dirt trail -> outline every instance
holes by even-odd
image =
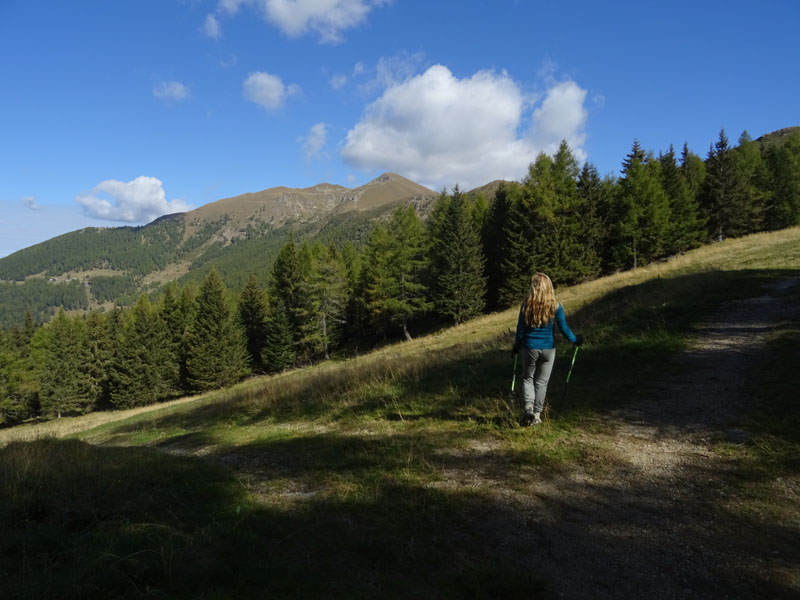
[[[525,558],[531,567],[552,579],[555,598],[664,598],[770,598],[787,594],[786,587],[773,585],[776,573],[798,578],[800,554],[800,523],[776,525],[747,520],[718,508],[736,502],[735,492],[722,479],[730,465],[708,451],[712,438],[733,412],[747,406],[742,387],[763,351],[767,336],[796,310],[765,292],[763,297],[727,303],[696,329],[689,351],[678,357],[675,365],[665,365],[665,375],[636,393],[642,400],[607,417],[617,430],[612,437],[597,435],[593,441],[612,446],[616,461],[600,476],[581,471],[543,482],[533,482],[525,494],[515,494],[514,503],[527,513],[528,537],[534,548]],[[747,433],[731,429],[726,434],[731,441],[744,441]],[[775,283],[776,287],[798,284],[796,280]],[[786,548],[795,548],[787,557]]]

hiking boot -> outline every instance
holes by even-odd
[[[532,417],[533,419],[533,425],[537,425],[542,423],[541,416],[541,412],[534,412]]]
[[[526,413],[521,417],[520,424],[523,427],[528,427],[534,424],[534,418],[533,414]]]

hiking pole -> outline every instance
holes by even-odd
[[[509,423],[513,422],[514,418],[515,406],[515,396],[514,394],[516,377],[517,367],[517,361],[519,355],[515,354],[514,359],[514,368],[512,376],[511,388],[509,408],[509,413],[508,417]]]
[[[515,389],[515,384],[517,365],[518,354],[515,354],[514,359],[514,369],[512,377],[511,389],[512,395]]]
[[[579,347],[581,347],[577,344],[574,345],[574,350],[572,359],[563,390],[558,409],[555,416],[560,416],[566,394],[567,388],[575,362]]]

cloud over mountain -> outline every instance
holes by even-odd
[[[541,103],[534,108],[526,99],[521,89],[505,72],[480,71],[469,77],[459,80],[444,65],[434,65],[423,73],[389,85],[378,99],[368,106],[362,119],[348,133],[341,155],[348,164],[364,169],[379,169],[399,172],[434,189],[458,183],[466,189],[496,179],[520,179],[539,152],[553,150],[565,138],[579,157],[583,157],[584,128],[588,114],[582,106],[587,93],[572,81],[554,82]],[[527,118],[532,126],[521,130]]]
[[[131,181],[106,180],[97,185],[91,192],[77,195],[74,200],[83,208],[84,215],[102,220],[119,221],[133,223],[147,223],[162,215],[191,210],[193,206],[180,199],[167,201],[162,182],[155,177],[141,176]]]

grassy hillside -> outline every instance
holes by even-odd
[[[800,278],[800,228],[714,244],[660,264],[557,291],[573,329],[586,335],[571,381],[563,415],[534,430],[516,427],[510,391],[513,364],[509,354],[515,310],[492,314],[411,342],[392,345],[358,358],[267,378],[254,378],[235,387],[59,439],[11,442],[0,450],[0,590],[4,598],[148,596],[178,598],[340,597],[455,598],[547,597],[551,585],[537,569],[531,549],[547,542],[547,532],[534,525],[515,500],[534,481],[546,482],[578,470],[591,480],[614,466],[612,422],[602,416],[635,400],[642,386],[673,366],[670,360],[685,347],[692,327],[727,300],[759,296],[768,281]],[[713,452],[732,461],[725,475],[738,496],[734,507],[724,498],[709,498],[710,509],[731,517],[740,532],[758,528],[763,546],[791,553],[789,525],[800,517],[791,493],[776,494],[774,484],[800,478],[800,410],[795,403],[800,326],[792,321],[775,333],[766,362],[750,382],[759,413],[737,415],[737,423],[751,432],[748,444],[731,445],[720,435]],[[766,571],[760,574],[730,573],[730,581],[749,577],[758,597],[789,597],[800,592],[800,572]],[[561,346],[549,393],[551,403],[560,396],[570,349]],[[1,432],[5,439],[57,432],[67,424],[53,423],[38,430],[23,427]],[[779,293],[783,303],[800,303],[800,291],[797,285]],[[586,530],[584,544],[608,544],[597,532]],[[740,588],[719,592],[742,595]]]

